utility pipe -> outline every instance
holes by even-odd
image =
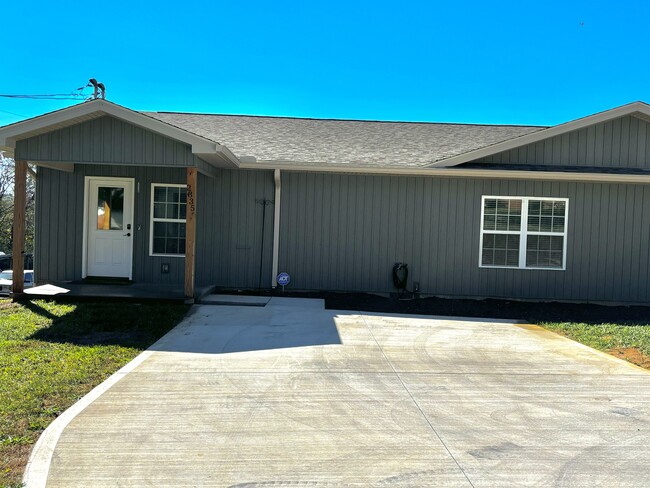
[[[280,169],[274,169],[275,192],[274,199],[275,203],[274,208],[273,244],[272,278],[272,287],[274,290],[277,286],[276,278],[279,271],[279,252],[280,230],[281,195],[281,173]]]

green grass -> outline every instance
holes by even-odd
[[[182,305],[162,304],[96,303],[63,304],[34,299],[21,304],[0,298],[0,488],[21,486],[22,473],[32,447],[41,433],[57,416],[94,387],[131,360],[179,322],[188,309]]]
[[[575,322],[539,322],[539,325],[596,349],[610,353],[646,368],[650,368],[650,324],[646,323],[617,324],[609,323],[598,324]]]

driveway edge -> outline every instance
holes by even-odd
[[[582,343],[576,340],[552,330],[544,328],[545,327],[536,324],[526,323],[515,323],[514,325],[523,329],[540,333],[556,336],[564,340],[572,342],[576,344],[581,348],[589,351],[597,355],[621,364],[624,364],[635,369],[642,371],[647,374],[650,373],[650,370],[649,370],[622,358],[619,358],[608,353]]]
[[[23,477],[23,483],[26,488],[45,488],[53,453],[61,434],[68,424],[89,405],[148,358],[154,352],[147,349],[141,353],[123,367],[97,386],[66,410],[45,429],[32,449]]]
[[[158,347],[168,340],[168,336],[179,329],[187,327],[186,319],[192,315],[193,309],[190,309],[180,322],[158,340],[120,369],[114,373],[67,409],[48,426],[42,433],[31,451],[23,476],[23,487],[28,488],[45,488],[54,450],[63,431],[71,421],[93,402],[152,355]]]

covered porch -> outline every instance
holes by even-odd
[[[13,256],[23,255],[25,250],[25,182],[29,171],[37,181],[36,212],[35,279],[38,286],[25,290],[23,260],[13,260],[13,295],[17,298],[24,294],[53,297],[195,300],[210,289],[210,285],[196,283],[196,246],[199,173],[212,179],[220,168],[237,168],[240,161],[226,148],[215,142],[103,100],[95,100],[2,128],[0,132],[0,147],[14,157],[15,165]],[[124,283],[116,284],[87,282],[88,278],[122,279]],[[162,276],[149,271],[155,267]],[[40,180],[47,174],[47,185]]]
[[[135,301],[160,301],[184,303],[188,301],[184,286],[152,283],[136,283],[122,284],[69,282],[39,285],[24,290],[23,296],[27,298],[39,298],[54,299],[58,301],[64,301],[68,300],[75,301],[85,300],[100,301],[106,300]],[[192,300],[200,301],[204,297],[213,292],[215,286],[195,286]]]

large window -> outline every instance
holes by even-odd
[[[480,253],[479,263],[480,267],[489,267],[535,269],[549,269],[564,270],[566,265],[566,241],[568,209],[568,199],[525,197],[513,197],[483,196],[482,201]]]
[[[185,253],[186,229],[186,185],[152,184],[151,191],[151,217],[150,240],[150,255],[175,256],[183,257]]]

